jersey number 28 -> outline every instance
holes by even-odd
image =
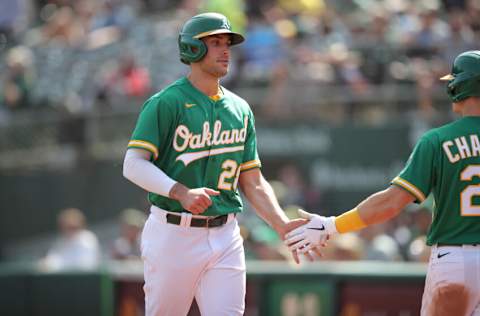
[[[222,167],[223,171],[220,175],[218,183],[218,188],[222,190],[236,190],[238,182],[240,171],[240,167],[235,160],[227,159],[222,163]]]

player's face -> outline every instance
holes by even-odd
[[[229,34],[221,34],[209,36],[203,39],[208,49],[206,56],[200,61],[200,65],[203,71],[212,75],[219,78],[225,76],[228,72],[229,65],[230,53],[231,40]]]

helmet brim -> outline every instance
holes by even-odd
[[[193,38],[200,39],[208,36],[222,34],[230,34],[231,36],[231,45],[234,45],[242,43],[245,39],[244,38],[241,34],[233,32],[227,29],[215,29],[217,30],[213,30],[201,33],[194,36],[193,37]]]
[[[439,80],[444,81],[449,81],[454,79],[455,78],[454,75],[450,74],[448,74],[446,75],[441,77]]]

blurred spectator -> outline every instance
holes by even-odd
[[[441,56],[446,64],[452,62],[456,56],[462,52],[475,49],[477,43],[475,41],[475,35],[471,27],[468,23],[468,18],[465,12],[459,11],[454,11],[448,14],[448,20],[450,31],[450,37],[448,40],[448,45],[445,45]]]
[[[322,256],[323,260],[335,260],[342,261],[359,260],[364,259],[365,247],[365,243],[357,234],[353,233],[348,233],[344,234],[341,234],[329,242],[326,247],[321,249]]]
[[[480,38],[480,1],[478,0],[468,0],[470,1],[465,1],[467,2],[467,6],[465,12],[467,16],[467,19],[468,23],[471,27],[475,34],[475,40],[477,44]]]
[[[300,1],[278,0],[277,2],[282,9],[285,9],[288,13],[295,14],[300,14],[317,15],[321,13],[325,9],[326,5],[324,0],[318,0]]]
[[[151,92],[150,76],[147,69],[138,65],[133,55],[126,53],[114,64],[109,64],[103,69],[104,73],[100,76],[99,90],[97,96],[97,102],[100,107],[112,108],[131,103],[135,104]]]
[[[30,49],[24,46],[16,46],[8,51],[6,59],[6,71],[2,75],[0,89],[1,104],[10,110],[14,110],[27,107],[32,104],[30,96],[35,81],[34,58],[33,54]]]
[[[136,8],[128,4],[124,1],[120,0],[102,0],[100,7],[96,11],[92,19],[91,24],[91,30],[94,30],[107,27],[116,27],[122,30],[127,30],[134,21],[136,13],[135,10]]]
[[[421,10],[419,17],[420,19],[418,28],[412,33],[408,43],[409,47],[409,53],[414,56],[429,57],[441,51],[444,45],[446,45],[450,36],[450,29],[446,22],[440,19],[437,8],[427,8]]]
[[[399,246],[393,237],[388,234],[389,230],[388,229],[388,224],[381,224],[373,226],[372,229],[366,230],[361,231],[359,235],[361,236],[365,243],[364,255],[363,258],[365,260],[372,260],[395,261],[401,260],[402,258]]]
[[[29,14],[28,10],[29,8],[30,0],[2,0],[0,3],[0,53],[2,50],[3,46],[11,46],[17,42],[16,35],[26,27],[29,21]]]
[[[52,44],[76,47],[84,44],[86,39],[87,31],[85,27],[85,21],[79,18],[71,7],[64,6],[55,10],[42,27],[39,34],[34,34],[35,38],[32,43],[45,44],[52,43]]]
[[[79,209],[73,208],[68,208],[61,211],[58,216],[58,227],[60,235],[56,242],[52,245],[45,258],[41,260],[41,267],[48,270],[81,269],[92,269],[97,267],[100,261],[100,250],[99,243],[96,236],[86,228],[86,220],[84,215]]]
[[[425,236],[420,236],[414,239],[410,245],[409,246],[408,251],[408,255],[407,256],[409,261],[428,263],[430,255],[430,247],[426,245],[426,236],[424,235]]]
[[[422,207],[412,212],[412,223],[410,227],[413,237],[412,239],[421,236],[427,235],[432,219],[432,214],[430,209],[426,207]],[[433,197],[429,196],[426,200],[432,199],[433,201]]]
[[[272,17],[273,21],[268,21],[265,16],[261,15],[257,16],[251,16],[249,21],[248,28],[246,32],[246,40],[242,47],[242,54],[244,59],[243,70],[243,79],[248,80],[259,81],[264,83],[275,78],[276,74],[281,71],[280,68],[285,67],[285,64],[287,55],[285,43],[275,27],[274,24],[279,17],[273,15],[273,13],[265,13]],[[270,12],[274,10],[270,8]]]
[[[147,216],[141,211],[134,209],[125,209],[120,216],[120,235],[114,242],[111,251],[111,255],[113,259],[122,260],[139,259],[141,258],[140,239],[142,230]]]
[[[308,183],[309,179],[304,176],[301,171],[299,165],[291,163],[289,163],[282,166],[278,171],[277,177],[279,182],[284,186],[279,198],[280,201],[283,206],[296,205],[300,205],[306,209],[311,209],[320,210],[322,209],[320,189]]]
[[[278,237],[272,229],[267,225],[258,222],[253,226],[249,226],[253,223],[246,225],[241,225],[241,234],[244,240],[246,254],[246,258],[252,260],[288,260],[289,254],[286,250]]]
[[[426,245],[426,236],[432,220],[432,214],[429,208],[425,206],[411,212],[412,223],[409,228],[412,235],[411,241],[410,241],[406,250],[406,259],[411,261],[428,262],[429,257],[430,253],[430,247]],[[429,196],[425,204],[433,203],[433,197]]]
[[[356,50],[358,50],[360,60],[359,69],[369,83],[375,85],[390,82],[389,69],[390,63],[394,57],[394,47],[392,46],[390,24],[389,20],[391,17],[386,10],[380,9],[370,14],[364,21],[352,22],[353,44]]]

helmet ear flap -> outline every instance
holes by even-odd
[[[180,59],[183,63],[188,65],[192,62],[196,62],[202,59],[206,54],[208,50],[206,44],[202,40],[194,38],[184,35],[180,34],[178,39],[180,52]]]
[[[459,102],[469,97],[476,96],[480,96],[480,75],[471,74],[471,73],[464,72],[459,74],[447,84],[447,93],[450,98],[453,102]]]
[[[456,88],[453,82],[453,81],[447,84],[447,94],[453,99],[456,94],[456,89],[454,88]]]

